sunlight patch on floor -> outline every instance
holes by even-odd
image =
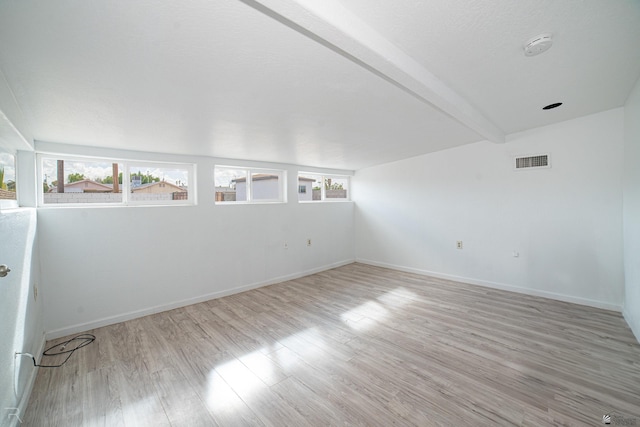
[[[418,298],[417,294],[402,287],[399,287],[382,295],[373,300],[368,301],[346,312],[341,314],[341,320],[350,327],[357,331],[363,331],[370,330],[379,324],[384,322],[391,314],[390,309],[400,308],[414,301]]]
[[[373,301],[368,301],[340,315],[342,320],[342,321],[352,328],[358,331],[362,331],[370,329],[382,321],[388,316],[389,312],[384,306],[377,302]],[[358,316],[356,315],[360,315],[360,319],[356,321],[352,320]]]
[[[134,403],[130,403],[122,405],[122,417],[126,420],[134,420],[141,425],[145,423],[150,423],[164,418],[164,411],[161,401],[154,395],[149,395],[138,400]],[[106,414],[105,419],[99,418],[95,424],[93,419],[87,421],[87,425],[109,425],[110,419],[117,420],[119,415],[115,411]]]
[[[280,341],[283,346],[291,349],[305,360],[308,361],[320,357],[322,357],[323,353],[330,350],[324,338],[316,327],[309,328],[292,335]]]
[[[378,301],[387,306],[397,308],[402,307],[418,299],[418,295],[415,293],[403,287],[400,287],[388,292],[377,298]]]

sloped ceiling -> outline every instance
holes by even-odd
[[[407,0],[249,0],[181,1],[157,0],[31,1],[0,1],[0,68],[34,139],[38,140],[123,149],[267,161],[352,170],[487,139],[500,144],[506,134],[621,106],[640,74],[640,0],[497,0],[493,1]],[[538,57],[525,57],[521,46],[528,38],[544,32],[554,33],[554,47]],[[565,104],[557,110],[541,111],[541,107],[558,100]]]

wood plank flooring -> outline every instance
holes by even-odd
[[[602,415],[612,414],[614,422],[640,425],[640,347],[619,313],[378,268],[358,263],[283,283],[94,330],[96,342],[77,351],[63,368],[40,369],[23,426],[389,426],[602,425]]]

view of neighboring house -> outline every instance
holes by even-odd
[[[162,193],[186,193],[187,189],[185,187],[181,187],[168,182],[162,181],[139,185],[141,186],[132,187],[132,192],[135,193],[161,194]]]
[[[112,184],[105,184],[99,183],[95,181],[87,179],[82,180],[69,183],[64,185],[64,193],[74,193],[97,192],[112,192],[113,190]],[[49,192],[55,192],[57,191],[54,186]]]
[[[252,177],[252,200],[277,200],[279,196],[280,176],[275,174],[254,174]],[[232,180],[229,187],[224,187],[220,186],[216,187],[216,194],[215,198],[216,202],[241,201],[247,201],[246,186],[247,177],[241,177],[236,179]],[[320,182],[315,178],[300,176],[298,178],[298,201],[318,201],[322,198],[321,193]],[[340,188],[327,188],[324,195],[328,199],[346,199],[348,190]]]
[[[57,187],[52,187],[44,196],[45,203],[77,203],[79,200],[85,203],[89,202],[100,203],[110,203],[122,201],[121,192],[121,188],[114,190],[112,183],[106,184],[87,179],[81,180],[66,184],[64,185],[64,193],[57,194]],[[169,200],[188,200],[188,189],[165,181],[161,181],[144,184],[138,184],[133,179],[131,191],[131,200],[138,201]],[[78,199],[77,194],[84,194],[90,199]]]
[[[170,198],[172,200],[187,200],[188,196],[188,192],[186,187],[182,187],[165,181],[160,181],[156,182],[153,182],[132,187],[131,192],[133,193],[132,198],[134,200],[154,200]]]
[[[276,200],[279,196],[280,176],[273,174],[254,174],[252,177],[252,196],[253,200]],[[246,191],[246,177],[242,177],[231,181],[232,186],[228,188],[216,187],[216,201],[231,201],[229,195],[235,193],[233,200],[242,201],[247,200]],[[309,201],[313,200],[313,183],[315,180],[311,178],[299,177],[298,182],[299,201]],[[232,189],[235,185],[235,191]]]
[[[90,192],[94,193],[105,192],[113,192],[113,184],[105,184],[87,179],[64,184],[64,193],[86,193]],[[187,188],[175,185],[171,183],[163,181],[162,181],[135,186],[130,190],[133,193],[161,194],[166,193],[187,193]],[[54,193],[58,191],[55,186],[52,186],[49,191]]]
[[[299,177],[298,182],[298,201],[305,201],[320,200],[320,190],[313,190],[313,183],[316,181],[313,178]]]
[[[252,176],[252,196],[253,200],[277,200],[279,196],[279,181],[280,177],[278,175],[270,174],[256,174]],[[243,201],[247,200],[246,187],[246,177],[242,177],[231,181],[236,186],[236,201]]]

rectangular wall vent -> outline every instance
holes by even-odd
[[[549,154],[544,154],[540,155],[521,157],[515,157],[515,169],[543,168],[550,168]]]

